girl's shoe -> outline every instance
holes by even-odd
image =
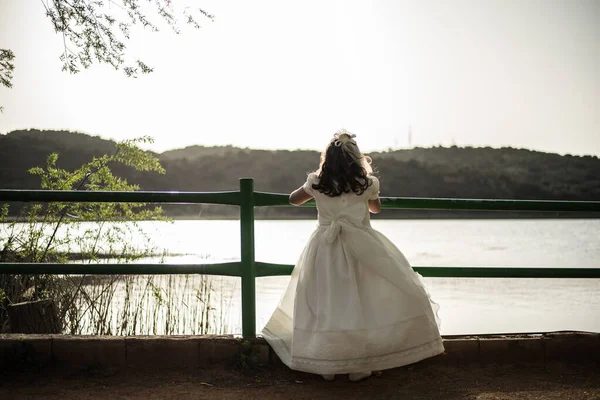
[[[369,372],[354,373],[350,373],[349,376],[349,380],[352,381],[359,381],[369,377],[373,374],[369,371]]]
[[[322,378],[328,381],[333,381],[335,378],[335,374],[325,374],[320,376],[324,377]]]

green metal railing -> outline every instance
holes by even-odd
[[[184,192],[103,192],[24,190],[0,190],[0,202],[18,201],[23,202],[127,202],[238,205],[240,209],[241,261],[213,264],[101,264],[93,265],[46,263],[0,263],[0,274],[97,274],[102,275],[125,274],[201,274],[241,277],[242,305],[242,334],[244,338],[252,338],[256,335],[255,298],[255,279],[259,277],[289,275],[293,269],[294,265],[259,262],[255,260],[254,231],[254,208],[264,206],[289,206],[288,195],[259,192],[254,192],[254,182],[252,178],[241,178],[239,191],[206,193]],[[427,198],[382,198],[382,208],[434,210],[524,211],[549,212],[600,212],[600,202],[561,201],[497,200]],[[426,277],[514,278],[600,278],[600,268],[552,268],[438,267],[418,266],[413,269]],[[306,206],[314,206],[316,202],[310,201]]]

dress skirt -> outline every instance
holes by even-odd
[[[420,275],[415,272],[399,249],[381,233],[364,224],[361,212],[351,211],[332,220],[321,220],[319,226],[311,236],[294,269],[287,289],[274,313],[261,333],[284,363],[293,370],[319,374],[342,374],[380,370],[402,366],[442,353],[444,349],[439,331],[438,306],[431,300]]]

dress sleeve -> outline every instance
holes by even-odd
[[[306,181],[302,187],[303,188],[305,192],[314,197],[315,193],[315,190],[311,186],[317,182],[317,175],[314,173],[310,173],[308,176]]]
[[[370,193],[369,200],[375,200],[379,198],[380,184],[378,178],[374,176],[371,176],[372,184],[369,189]]]

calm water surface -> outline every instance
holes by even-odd
[[[372,225],[396,244],[414,266],[513,266],[544,267],[600,267],[600,220],[582,219],[578,220],[373,220]],[[600,279],[519,279],[425,278],[433,299],[441,305],[442,334],[457,334],[531,332],[562,330],[600,331]],[[238,221],[193,220],[168,223],[145,222],[141,224],[159,249],[178,255],[167,257],[165,262],[182,263],[204,263],[240,260],[240,230]],[[316,221],[278,220],[274,221],[255,221],[256,261],[294,264],[316,226]],[[241,333],[240,278],[214,277],[214,287],[219,289],[217,305],[228,320],[223,322],[231,333]],[[257,330],[262,329],[276,306],[287,285],[288,277],[257,278]]]
[[[394,242],[414,266],[481,266],[600,267],[600,220],[373,220],[372,225]],[[562,330],[600,331],[600,279],[515,279],[427,278],[426,282],[434,300],[439,303],[443,334],[527,332]],[[177,221],[163,226],[153,234],[161,247],[173,252],[190,254],[168,260],[175,262],[202,262],[239,260],[239,221]],[[315,221],[256,221],[256,261],[294,264],[316,225]],[[288,277],[270,277],[257,279],[257,328],[264,326],[287,285]],[[236,333],[240,331],[240,309],[239,278],[215,278],[228,284],[222,286],[229,303],[231,319],[229,324]]]

